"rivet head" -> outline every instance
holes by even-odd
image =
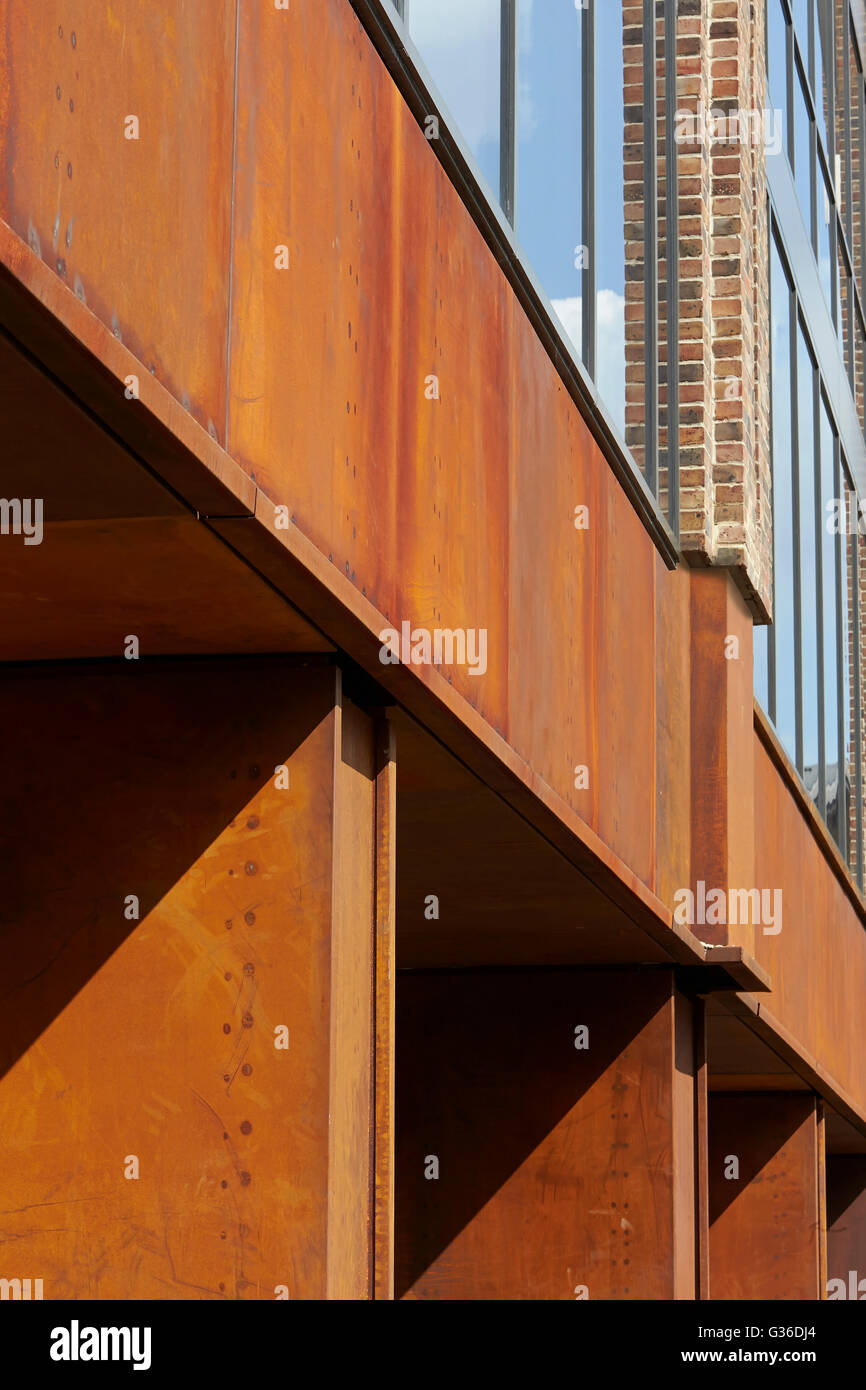
[[[255,917],[255,913],[251,911],[245,912],[244,920],[247,925],[253,925],[256,919]]]
[[[249,876],[255,875],[257,872],[257,865],[252,861],[248,861],[245,865],[245,873]]]
[[[250,778],[255,778],[259,776],[260,770],[259,765],[254,764],[249,767],[249,774]]]
[[[231,1025],[226,1022],[223,1026],[223,1031],[225,1035],[230,1034],[231,1030]]]
[[[242,1074],[245,1076],[249,1076],[252,1072],[252,1067],[249,1063],[245,1063],[242,1068]]]
[[[74,50],[77,46],[77,40],[75,31],[72,31],[70,36],[71,44]]]
[[[242,1023],[245,1028],[252,1028],[254,1020],[252,1015],[248,1012],[243,1015]]]
[[[242,1171],[239,1176],[241,1185],[245,1186],[250,1184],[251,1180],[251,1176],[247,1171]]]
[[[249,1121],[245,1121],[241,1123],[240,1128],[241,1133],[247,1135],[251,1133],[252,1129],[252,1125]]]
[[[248,818],[247,823],[247,828],[254,829],[258,827],[259,823],[259,819],[257,816],[253,815]]]
[[[72,167],[71,162],[68,162],[67,167],[67,175],[70,180],[72,177]]]
[[[255,967],[253,963],[249,962],[244,965],[243,969],[245,975],[252,976],[255,972]]]

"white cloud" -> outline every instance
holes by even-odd
[[[475,151],[482,142],[499,140],[499,30],[500,0],[411,0],[409,11],[410,34],[470,147]]]
[[[625,405],[624,367],[625,363],[625,299],[614,290],[603,289],[597,292],[596,315],[597,362],[597,386],[600,396],[613,420],[624,435]],[[568,336],[580,354],[582,342],[582,300],[580,296],[552,300],[552,305]]]

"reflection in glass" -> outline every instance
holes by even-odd
[[[862,79],[857,63],[854,38],[852,34],[849,49],[850,146],[851,165],[850,170],[850,197],[852,224],[852,241],[849,247],[852,257],[855,280],[862,286],[863,282],[862,267],[861,177],[862,161],[861,143],[862,139],[861,123]]]
[[[835,139],[837,195],[843,224],[847,214],[848,144],[847,119],[844,96],[844,63],[842,59],[845,28],[847,20],[848,0],[833,0],[835,15],[834,21],[835,35],[833,49],[835,60],[834,65]]]
[[[824,778],[826,805],[825,817],[830,830],[838,842],[840,821],[840,801],[844,803],[844,788],[840,786],[838,722],[837,609],[837,588],[836,557],[838,537],[831,520],[836,496],[834,435],[823,399],[820,411],[820,445],[822,614],[823,618]]]
[[[830,189],[821,169],[820,178],[816,192],[818,201],[818,264],[821,283],[825,296],[828,310],[832,312],[832,250],[831,227],[835,212]]]
[[[601,397],[621,431],[625,434],[625,256],[624,145],[625,123],[623,93],[623,17],[621,0],[606,0],[605,4],[595,6],[595,63],[596,109],[595,120],[596,238],[589,252],[596,255],[596,379]]]
[[[493,202],[499,202],[500,52],[500,0],[411,0],[408,9],[410,35],[442,96],[459,130],[476,159],[493,195]]]
[[[786,35],[787,27],[781,7],[781,0],[768,0],[768,52],[767,56],[769,104],[772,110],[782,112],[782,149],[787,152],[789,108],[786,81]]]
[[[809,0],[793,0],[792,7],[795,34],[800,46],[803,57],[807,61],[809,41],[809,11],[810,7]]]
[[[842,538],[843,565],[841,590],[843,642],[842,646],[843,664],[842,698],[844,722],[844,743],[848,772],[848,815],[847,840],[849,848],[848,862],[852,870],[856,870],[856,845],[855,826],[851,824],[856,758],[854,721],[852,704],[854,671],[853,586],[856,569],[856,498],[847,475],[844,457],[842,467],[846,505],[847,526]]]
[[[793,103],[795,154],[795,181],[802,214],[805,226],[811,240],[811,208],[812,182],[810,173],[811,161],[810,157],[811,125],[799,73],[795,64]]]
[[[546,4],[519,8],[517,204],[516,226],[517,236],[578,354],[582,352],[582,323],[581,302],[583,257],[581,132],[581,59],[582,17],[571,0],[547,0]]]
[[[814,367],[800,324],[797,328],[797,410],[798,414],[801,618],[803,771],[807,789],[813,799],[817,799],[817,770],[819,757],[818,734],[818,656],[816,606],[815,497],[814,372]]]
[[[835,326],[840,346],[844,346],[845,326],[845,307],[843,303],[842,254],[839,244],[838,224],[833,229],[836,247],[836,253],[834,265],[835,279]]]
[[[851,280],[844,257],[841,241],[837,239],[837,251],[839,306],[839,320],[837,326],[838,333],[843,346],[846,371],[850,373],[851,369],[852,343],[851,288]]]
[[[815,27],[816,53],[816,106],[818,114],[818,126],[828,157],[832,157],[831,142],[830,93],[832,88],[833,72],[832,62],[833,46],[829,39],[832,26],[829,9],[826,0],[818,0]]]
[[[794,567],[791,436],[790,313],[789,284],[774,241],[771,237],[771,308],[773,477],[774,509],[774,613],[776,690],[776,729],[781,740],[793,760],[796,750],[794,612]]]

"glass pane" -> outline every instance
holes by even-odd
[[[833,46],[827,34],[833,24],[826,0],[818,0],[815,30],[816,42],[816,72],[818,124],[828,158],[832,158],[831,143],[830,93],[833,79],[833,69],[832,64]]]
[[[782,150],[787,152],[787,129],[789,104],[787,96],[786,75],[786,33],[787,27],[781,7],[781,0],[768,0],[768,52],[767,57],[769,98],[770,106],[774,112],[781,112]],[[771,151],[768,147],[768,157],[771,157]]]
[[[658,475],[657,497],[660,508],[676,530],[679,520],[671,515],[672,499],[669,487],[669,455],[668,432],[669,423],[667,273],[667,238],[666,205],[667,182],[666,151],[667,120],[676,141],[677,123],[675,113],[666,113],[665,92],[662,75],[667,62],[665,25],[661,15],[657,21],[657,37],[656,52],[659,63],[657,91],[657,137],[659,156],[657,168],[658,228],[658,271],[657,294],[659,410]],[[677,331],[676,317],[672,316],[674,337]]]
[[[854,799],[856,756],[855,742],[853,673],[855,668],[854,661],[853,593],[856,549],[856,497],[846,477],[844,488],[846,503],[847,528],[843,538],[844,567],[842,589],[843,629],[843,687],[844,739],[846,752],[849,816],[848,833],[848,862],[852,870],[856,869],[856,827],[854,817]]]
[[[814,382],[812,361],[799,323],[797,333],[797,392],[799,459],[799,503],[802,677],[803,775],[807,790],[814,800],[818,798],[818,659],[816,602],[817,598],[815,520]]]
[[[811,194],[812,184],[810,170],[811,124],[799,73],[795,66],[793,103],[795,152],[795,181],[805,226],[811,240]]]
[[[837,533],[835,529],[824,524],[821,531],[822,553],[822,599],[824,674],[824,774],[826,801],[825,817],[830,830],[838,842],[841,827],[839,769],[837,627],[837,578],[836,567]],[[833,508],[836,495],[834,437],[827,411],[822,400],[820,414],[820,454],[821,516],[826,519]]]
[[[789,286],[775,243],[771,237],[772,377],[772,414],[774,525],[774,605],[776,696],[776,730],[791,759],[795,759],[795,700],[796,680],[794,642],[794,567],[792,501],[790,340],[790,315]]]
[[[850,366],[852,347],[851,281],[840,244],[838,251],[838,262],[840,305],[840,321],[838,327],[843,349],[846,371],[851,371]]]
[[[862,79],[857,63],[854,39],[852,34],[849,49],[850,140],[850,206],[852,222],[852,235],[850,247],[853,260],[853,271],[856,281],[862,286],[863,281],[862,266],[861,185],[862,171],[861,133],[860,113],[862,89]]]
[[[607,0],[595,6],[596,51],[595,56],[595,169],[596,239],[590,251],[596,258],[596,380],[600,395],[615,422],[625,435],[625,262],[627,253],[624,188],[625,123],[623,14],[621,0]],[[631,109],[629,115],[636,141],[634,157],[643,166],[642,111]],[[642,243],[636,254],[642,260]],[[642,238],[642,222],[636,233]]]
[[[837,159],[836,179],[838,199],[842,217],[844,222],[847,204],[847,160],[848,146],[847,117],[844,98],[844,77],[843,46],[849,0],[834,0],[834,28],[835,32],[834,53],[836,61],[834,65],[835,87],[835,147]]]
[[[500,0],[410,0],[408,11],[410,33],[463,138],[476,159],[496,201],[499,193],[500,55]]]
[[[843,269],[844,263],[839,243],[839,227],[837,218],[834,230],[836,244],[835,269],[835,277],[836,281],[835,290],[836,306],[835,325],[840,345],[844,350],[846,314],[847,310],[843,294],[843,287],[845,283],[843,276]]]
[[[855,341],[856,345],[855,362],[855,388],[854,392],[856,405],[861,428],[866,436],[866,400],[864,400],[864,360],[866,360],[866,340],[859,317],[855,312],[856,332]]]
[[[818,261],[819,273],[827,304],[828,310],[832,311],[832,255],[831,226],[835,211],[830,188],[821,169],[817,190],[818,202]]]
[[[795,34],[799,44],[806,66],[808,66],[809,0],[793,0],[792,7]]]
[[[548,0],[545,5],[519,6],[518,170],[516,231],[520,242],[578,354],[582,354],[582,270],[588,251],[583,244],[582,213],[581,106],[582,16],[571,0]]]
[[[754,630],[753,645],[753,686],[755,695],[764,712],[768,712],[768,626],[755,626]]]

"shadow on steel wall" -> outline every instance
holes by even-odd
[[[297,663],[290,658],[137,661],[6,667],[0,676],[0,725],[3,729],[3,775],[0,787],[0,884],[0,1075],[5,1074],[269,780],[322,718],[321,680],[297,681]],[[125,916],[128,895],[139,899],[139,921]]]

